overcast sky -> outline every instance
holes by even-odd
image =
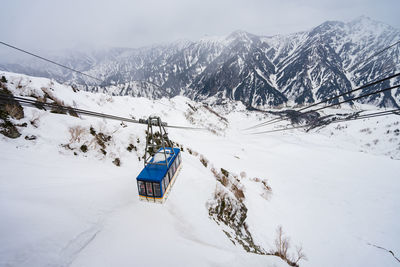
[[[158,43],[165,43],[180,39],[196,40],[205,36],[226,35],[235,30],[239,29],[260,35],[284,34],[309,29],[327,20],[339,20],[347,22],[361,15],[365,15],[393,26],[400,29],[399,11],[400,7],[400,0],[281,0],[277,1],[249,0],[129,0],[6,0],[1,2],[0,29],[1,35],[0,40],[36,52],[44,50],[50,50],[79,47],[83,45],[130,47],[138,47]]]

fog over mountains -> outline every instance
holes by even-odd
[[[328,21],[310,30],[287,35],[267,36],[259,36],[243,31],[236,31],[227,36],[214,38],[205,38],[198,41],[179,41],[169,44],[138,48],[113,48],[80,52],[72,51],[51,59],[104,80],[102,84],[97,81],[35,59],[9,63],[0,63],[0,69],[8,71],[53,78],[59,81],[82,85],[87,91],[106,92],[117,95],[128,95],[155,98],[166,96],[184,95],[198,101],[218,102],[224,99],[238,100],[251,107],[265,107],[307,104],[336,95],[379,78],[385,77],[400,71],[400,44],[369,60],[365,60],[382,49],[400,40],[400,30],[363,16],[350,22]],[[395,90],[361,99],[360,102],[373,104],[382,107],[400,107],[400,90]],[[365,88],[359,95],[396,84],[400,79],[393,79],[378,86]]]

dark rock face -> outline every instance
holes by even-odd
[[[12,122],[8,121],[10,120],[0,118],[0,133],[7,137],[14,139],[20,137],[21,135],[21,134]]]
[[[183,41],[161,46],[155,46],[138,49],[128,49],[116,48],[97,52],[82,54],[77,53],[58,58],[58,61],[103,79],[102,87],[95,86],[96,81],[49,66],[44,63],[0,64],[1,68],[11,71],[49,77],[78,84],[81,89],[118,95],[141,96],[151,98],[169,97],[177,95],[184,95],[196,100],[217,101],[223,99],[239,100],[250,107],[294,105],[304,105],[334,96],[379,78],[394,74],[400,70],[400,44],[370,59],[378,51],[400,40],[400,30],[365,17],[361,17],[348,23],[328,21],[308,31],[284,36],[258,36],[242,31],[237,31],[224,38],[205,39],[195,42]],[[400,90],[394,91],[359,99],[360,103],[369,103],[382,107],[398,107],[400,103]],[[360,94],[367,93],[393,85],[400,81],[400,78],[376,86],[365,88]],[[347,99],[356,95],[348,95],[343,98]]]
[[[18,120],[24,118],[24,112],[22,107],[17,101],[13,99],[13,95],[7,88],[4,81],[6,81],[4,77],[0,83],[0,95],[11,97],[8,101],[0,100],[0,133],[7,137],[12,138],[17,138],[21,136],[20,132],[18,130],[14,124],[10,120],[10,118]]]

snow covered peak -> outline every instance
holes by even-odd
[[[346,24],[350,29],[350,31],[355,32],[360,34],[367,33],[372,36],[378,36],[384,33],[386,33],[396,31],[400,33],[400,30],[380,21],[378,21],[366,16],[361,16],[351,21]]]
[[[361,24],[367,26],[369,26],[379,24],[384,24],[384,23],[373,19],[365,15],[362,15],[350,21],[349,24]]]
[[[245,31],[241,30],[236,30],[227,36],[226,39],[232,41],[236,40],[252,42],[250,41],[257,35],[254,35]]]
[[[182,40],[172,43],[135,49],[112,49],[99,53],[78,53],[57,59],[62,63],[102,79],[105,88],[98,88],[96,81],[48,64],[20,62],[13,64],[0,64],[0,68],[9,71],[53,78],[59,81],[81,84],[86,90],[121,95],[141,96],[156,98],[183,95],[199,100],[212,99],[216,101],[223,99],[241,100],[246,105],[276,106],[293,103],[304,104],[305,99],[312,102],[331,96],[338,90],[344,92],[374,79],[385,73],[395,72],[399,67],[399,50],[392,49],[374,59],[375,65],[369,64],[356,70],[357,66],[380,50],[392,44],[400,39],[400,30],[363,16],[349,22],[327,21],[308,31],[286,35],[266,36],[258,36],[242,30],[235,31],[227,36],[219,37],[204,37],[198,41]],[[377,101],[365,100],[381,106],[398,106],[400,93],[394,94],[387,93],[384,99]],[[109,87],[114,82],[117,87]]]

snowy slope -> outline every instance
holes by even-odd
[[[45,91],[66,105],[126,117],[144,118],[152,114],[158,114],[171,125],[208,127],[214,131],[193,131],[169,129],[170,138],[184,147],[183,167],[168,199],[163,206],[138,201],[135,177],[144,165],[138,159],[144,149],[144,125],[122,125],[118,122],[89,117],[78,118],[24,106],[24,119],[12,121],[16,124],[27,123],[27,127],[17,127],[22,136],[14,140],[0,135],[0,215],[0,266],[129,266],[136,265],[153,266],[162,264],[168,266],[288,266],[280,257],[247,253],[234,236],[229,237],[224,231],[232,235],[233,229],[209,216],[209,207],[215,204],[214,194],[219,190],[231,194],[215,177],[211,169],[224,169],[237,176],[236,186],[243,190],[243,202],[247,210],[246,224],[255,244],[267,252],[275,250],[276,229],[280,224],[290,240],[290,253],[295,253],[295,246],[301,245],[308,259],[299,261],[300,266],[397,266],[398,262],[389,253],[370,244],[384,247],[399,255],[400,249],[397,238],[400,234],[398,219],[400,183],[398,179],[400,168],[398,160],[400,145],[396,130],[399,126],[399,120],[396,116],[334,124],[308,133],[298,130],[260,135],[252,135],[242,129],[270,118],[269,115],[246,111],[242,104],[233,102],[207,109],[201,104],[182,97],[154,101],[148,99],[75,92],[70,88],[44,79],[9,73],[0,73],[8,78],[7,87],[14,95],[39,96]],[[127,147],[133,143],[138,151],[128,152]],[[111,138],[99,143],[100,133]],[[208,159],[207,168],[200,161],[201,157]],[[122,165],[118,167],[112,163],[118,157]],[[82,144],[87,146],[88,152],[82,152]],[[26,139],[35,135],[35,141]],[[265,181],[270,191],[260,181]]]

